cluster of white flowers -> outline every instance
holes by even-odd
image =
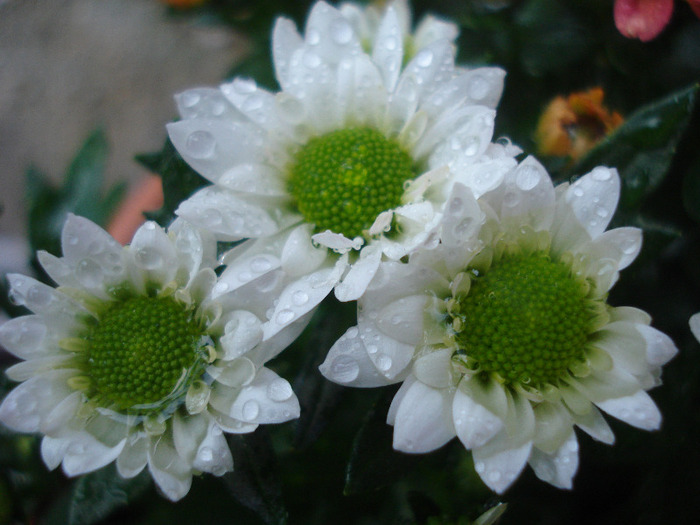
[[[615,438],[598,409],[639,428],[657,429],[661,416],[646,391],[660,383],[660,367],[677,352],[669,338],[649,326],[650,317],[638,309],[606,305],[607,292],[641,248],[641,231],[631,227],[605,231],[616,209],[621,184],[615,169],[597,168],[574,183],[554,187],[544,168],[533,158],[517,162],[518,147],[492,141],[495,110],[503,88],[504,71],[496,68],[465,68],[455,64],[456,25],[427,16],[412,33],[407,2],[397,0],[383,11],[344,4],[337,9],[321,1],[313,6],[302,35],[287,18],[276,21],[272,42],[274,67],[281,90],[274,94],[240,77],[218,89],[194,88],[175,97],[182,119],[168,126],[170,138],[185,161],[212,183],[179,205],[178,218],[166,231],[148,221],[125,249],[90,221],[70,216],[63,229],[63,258],[40,253],[40,261],[58,289],[17,274],[10,277],[12,299],[34,312],[0,326],[0,344],[24,361],[6,371],[19,384],[0,405],[0,421],[18,431],[43,433],[42,452],[46,464],[76,476],[115,461],[120,475],[131,478],[147,466],[164,495],[176,501],[188,492],[193,473],[223,474],[234,467],[224,433],[252,432],[260,423],[278,423],[299,417],[299,404],[289,383],[264,366],[300,334],[316,307],[332,290],[340,301],[358,301],[358,321],[333,346],[320,370],[325,377],[344,386],[374,387],[403,382],[388,413],[396,450],[417,454],[438,448],[456,436],[473,453],[476,471],[491,489],[503,493],[528,462],[540,478],[560,487],[570,487],[579,461],[574,426],[608,444]],[[216,261],[216,241],[245,240]]]

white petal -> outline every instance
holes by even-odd
[[[345,56],[352,56],[360,54],[362,50],[359,40],[350,22],[336,9],[325,2],[321,1],[315,3],[308,17],[305,29],[305,44],[316,51],[323,59],[332,63],[338,61]]]
[[[183,119],[206,119],[208,118],[225,120],[238,120],[242,117],[232,106],[219,89],[209,88],[193,88],[185,91],[176,95],[175,98],[179,113]]]
[[[74,323],[77,314],[85,314],[86,310],[71,298],[57,290],[30,277],[19,274],[8,274],[7,278],[10,285],[9,297],[15,304],[25,306],[33,312],[52,319],[58,323],[70,326]]]
[[[221,85],[221,91],[232,104],[252,121],[264,128],[274,127],[276,123],[275,98],[273,94],[268,91],[257,86],[254,80],[248,79],[236,78],[232,82]]]
[[[566,190],[565,199],[572,209],[578,220],[592,238],[596,238],[604,232],[614,213],[617,205],[620,193],[620,180],[617,170],[604,167],[598,167],[578,180]]]
[[[341,282],[335,287],[335,294],[339,301],[350,301],[357,300],[365,291],[368,285],[376,273],[381,260],[382,252],[380,244],[371,244],[360,250],[360,259],[350,266],[350,269]]]
[[[134,235],[130,248],[136,265],[148,274],[143,279],[148,280],[154,279],[162,285],[172,281],[176,274],[180,263],[172,239],[154,222],[150,221],[143,224]]]
[[[500,419],[504,420],[508,413],[508,398],[502,385],[493,380],[489,380],[485,382],[475,376],[463,378],[459,385],[459,389],[476,403],[480,405]]]
[[[72,419],[74,419],[79,409],[84,402],[83,394],[80,392],[73,392],[56,405],[44,419],[40,427],[41,432],[48,435],[60,434],[61,427],[68,425]]]
[[[46,325],[42,317],[37,315],[27,315],[9,320],[0,325],[0,345],[15,356],[25,360],[43,357],[56,351],[50,345],[50,341],[46,340],[51,338]]]
[[[359,237],[355,239],[351,240],[341,234],[334,233],[327,229],[326,231],[312,235],[312,240],[339,253],[344,253],[350,250],[359,250],[363,243],[363,241]]]
[[[555,197],[554,188],[550,177],[546,170],[535,158],[530,156],[520,163],[517,168],[506,176],[500,205],[501,217],[522,217],[521,221],[525,221],[537,231],[549,229],[554,215]]]
[[[600,408],[609,414],[633,426],[646,430],[655,430],[659,428],[661,423],[661,415],[656,405],[646,392],[640,390],[632,395],[614,399],[610,399],[596,403]]]
[[[145,433],[137,432],[128,437],[124,448],[116,461],[116,466],[120,475],[125,478],[133,478],[141,472],[148,462],[147,451],[149,445],[149,441]]]
[[[212,186],[203,188],[181,203],[176,211],[179,216],[206,230],[213,232],[219,240],[225,240],[232,241],[247,237],[258,237],[271,235],[278,231],[279,226],[269,214],[267,210],[252,197],[242,198],[228,190]]]
[[[281,258],[281,264],[286,273],[292,276],[298,276],[310,273],[314,271],[325,261],[329,251],[323,247],[318,247],[313,244],[312,237],[313,226],[307,223],[303,223],[291,231],[282,249]]]
[[[245,163],[259,163],[264,161],[263,142],[262,130],[253,124],[233,121],[227,122],[211,119],[188,119],[172,123],[166,125],[171,141],[187,163],[200,174],[212,182],[217,182],[224,173],[235,165]]]
[[[482,405],[478,403],[470,396],[458,388],[455,394],[452,408],[454,423],[458,437],[467,449],[474,449],[482,446],[498,433],[503,427],[503,421]]]
[[[199,414],[195,415],[181,415],[178,411],[173,415],[172,422],[172,434],[174,447],[180,457],[188,463],[194,462],[196,452],[200,444],[206,435],[209,422],[206,417]]]
[[[43,250],[37,251],[37,258],[46,273],[54,282],[60,286],[67,286],[75,288],[82,288],[81,284],[76,278],[74,266],[68,263],[65,259],[57,257]],[[89,286],[90,291],[94,293],[96,290]],[[98,291],[102,291],[102,286]],[[100,282],[101,286],[104,283]]]
[[[63,460],[67,448],[70,443],[69,439],[55,438],[48,436],[44,436],[41,443],[41,455],[44,462],[50,470],[55,469]]]
[[[481,106],[464,106],[449,112],[433,123],[417,145],[414,155],[418,157],[430,155],[429,163],[432,168],[447,164],[454,167],[473,163],[487,148],[492,138],[495,114],[494,110]]]
[[[534,407],[535,419],[535,431],[534,444],[537,449],[547,454],[554,454],[562,445],[571,433],[573,425],[573,420],[570,412],[559,403],[555,404],[544,401]]]
[[[577,426],[578,426],[593,438],[607,444],[613,444],[615,440],[614,434],[613,433],[605,419],[597,408],[594,407],[586,414],[581,415],[577,414],[572,414]]]
[[[197,449],[193,465],[194,468],[200,471],[210,473],[216,476],[220,476],[233,469],[233,459],[229,448],[221,428],[213,421],[211,421],[206,435]]]
[[[510,447],[503,431],[498,436],[482,447],[475,448],[472,453],[476,471],[487,486],[499,494],[501,494],[512,484],[522,471],[526,464],[532,450],[532,442],[528,442],[516,448]]]
[[[700,313],[696,313],[690,317],[689,322],[690,329],[696,339],[700,342]]]
[[[233,191],[262,196],[284,196],[288,193],[284,182],[280,176],[280,172],[275,168],[262,164],[244,163],[235,165],[223,173],[217,183],[223,187]]]
[[[75,370],[56,370],[32,378],[22,383],[9,392],[0,406],[0,421],[14,430],[20,432],[37,432],[54,407],[74,392],[65,384],[69,378],[75,375]]]
[[[484,67],[466,71],[442,85],[432,94],[421,107],[435,115],[461,104],[477,104],[492,108],[496,107],[503,91],[505,71],[499,68]]]
[[[96,260],[102,266],[111,263],[115,265],[119,264],[121,260],[122,247],[115,239],[99,226],[86,218],[74,215],[69,213],[62,230],[61,237],[62,250],[64,258],[73,265],[86,258]]]
[[[397,341],[415,346],[421,342],[424,330],[423,321],[425,314],[426,305],[428,304],[429,297],[425,295],[413,295],[400,298],[386,306],[380,310],[376,319],[376,326],[384,333]]]
[[[219,277],[218,282],[212,292],[212,296],[216,298],[240,288],[244,285],[273,272],[281,267],[280,250],[287,235],[286,231],[271,238],[266,238],[262,240],[253,239],[243,242],[225,254],[222,259],[226,267]]]
[[[324,361],[319,367],[321,374],[329,380],[342,385],[365,388],[370,388],[387,385],[402,380],[399,378],[389,379],[379,372],[373,362],[369,357],[365,345],[359,335],[359,330],[356,326],[350,328],[334,343]]]
[[[191,487],[192,477],[191,467],[178,455],[171,440],[163,436],[150,440],[148,452],[148,466],[152,476],[158,487],[169,500],[176,501],[185,496]]]
[[[422,453],[432,451],[442,446],[454,437],[456,433],[452,420],[452,412],[451,407],[454,391],[449,389],[435,389],[417,381],[410,386],[400,402],[394,421],[394,430],[393,447],[398,450],[410,453]]]
[[[451,78],[454,70],[454,49],[450,41],[444,40],[437,40],[421,48],[406,66],[401,76],[412,77],[423,93],[431,92],[437,86]]]
[[[451,359],[453,351],[452,347],[433,351],[422,356],[415,361],[413,368],[413,374],[422,382],[434,388],[446,388],[451,385],[452,375]]]
[[[678,350],[669,336],[650,326],[640,324],[636,324],[635,327],[642,335],[647,343],[646,354],[648,363],[655,366],[660,366],[665,364],[677,354]]]
[[[220,358],[228,361],[236,358],[252,350],[263,338],[262,324],[259,318],[250,312],[242,310],[238,310],[231,313],[229,320],[225,323],[224,335],[220,337],[220,342],[223,349],[223,354]]]
[[[300,411],[299,403],[288,382],[269,369],[263,367],[258,373],[255,379],[247,386],[243,388],[231,407],[229,415],[244,422],[261,424],[270,423],[282,423],[299,417]]]
[[[289,284],[282,292],[268,322],[264,324],[263,328],[265,340],[300,318],[305,314],[313,309],[326,297],[339,281],[347,263],[347,254],[339,259],[333,268],[322,268]]]
[[[68,476],[75,476],[96,470],[110,463],[116,459],[123,449],[126,439],[122,439],[115,447],[108,447],[86,432],[82,432],[71,437],[70,443],[66,449],[62,463],[64,472]]]
[[[187,221],[177,217],[168,227],[168,233],[174,236],[174,245],[181,266],[185,268],[188,273],[188,282],[192,280],[198,273],[202,269],[206,267],[211,268],[218,266],[217,262],[216,241],[211,233],[197,228]]]
[[[273,31],[272,46],[274,64],[276,76],[282,88],[286,91],[289,86],[289,69],[293,54],[298,49],[303,45],[303,41],[296,28],[294,23],[288,19],[279,17],[276,21]]]
[[[415,44],[418,49],[438,40],[444,40],[453,41],[459,36],[459,29],[457,25],[453,23],[440,20],[428,14],[420,23],[416,29],[414,37]]]
[[[396,10],[392,4],[387,8],[386,13],[382,19],[377,32],[372,53],[372,59],[379,67],[386,86],[389,92],[393,91],[397,83],[401,69],[404,49],[401,25]]]
[[[549,483],[559,488],[568,489],[572,489],[572,481],[578,467],[578,451],[579,449],[575,434],[572,431],[565,443],[554,453],[550,455],[543,452],[536,448],[533,449],[529,462],[535,473],[540,479]]]

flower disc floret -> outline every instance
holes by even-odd
[[[546,252],[526,253],[503,258],[483,275],[474,275],[468,294],[457,298],[450,310],[456,341],[459,348],[452,359],[482,371],[494,373],[507,383],[523,383],[537,386],[555,382],[566,375],[569,368],[584,360],[587,337],[594,319],[586,297],[587,287],[561,262],[552,260]]]
[[[371,128],[351,128],[338,130],[310,140],[296,155],[291,167],[289,188],[301,213],[308,222],[314,223],[317,232],[328,230],[353,238],[360,235],[370,227],[379,213],[397,207],[404,191],[404,183],[414,177],[411,157],[394,141],[386,138],[379,132]]]
[[[116,303],[103,314],[97,324],[86,337],[89,342],[89,374],[95,391],[91,397],[95,397],[110,405],[114,403],[120,409],[147,412],[155,410],[162,402],[185,392],[194,377],[200,376],[204,361],[204,329],[193,317],[193,312],[171,298],[139,296]],[[200,374],[194,373],[198,368]]]

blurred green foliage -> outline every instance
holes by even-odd
[[[611,0],[446,0],[440,3],[414,0],[415,21],[427,12],[454,19],[462,28],[457,53],[462,64],[502,66],[509,74],[496,122],[496,137],[507,136],[529,153],[535,152],[534,133],[541,112],[552,98],[600,85],[606,92],[606,105],[628,117],[626,123],[573,166],[556,159],[542,159],[557,182],[574,179],[600,163],[617,167],[623,179],[623,191],[615,225],[637,225],[645,230],[644,254],[624,273],[609,297],[612,305],[633,305],[649,311],[656,327],[671,335],[681,352],[664,370],[664,385],[651,392],[665,417],[661,432],[648,433],[611,421],[618,442],[611,448],[581,435],[580,467],[572,491],[560,491],[538,480],[528,468],[503,498],[490,493],[475,474],[470,456],[456,439],[435,453],[411,457],[391,449],[392,429],[384,421],[396,387],[367,390],[346,389],[325,381],[316,370],[332,343],[354,322],[354,307],[331,299],[323,303],[305,333],[270,366],[292,381],[303,408],[299,421],[229,438],[237,470],[220,479],[209,476],[195,479],[190,495],[175,505],[157,495],[147,475],[126,482],[111,467],[71,482],[44,469],[39,458],[36,438],[0,432],[0,523],[161,523],[448,524],[487,523],[518,524],[696,524],[694,502],[700,492],[700,346],[688,331],[688,317],[700,308],[700,113],[696,102],[700,72],[700,23],[684,2],[676,2],[676,15],[661,36],[648,44],[625,39],[614,28]],[[102,134],[92,136],[71,164],[62,187],[54,189],[36,169],[28,171],[31,248],[58,252],[58,235],[66,212],[73,211],[102,223],[120,195],[119,187],[98,200],[106,148]],[[284,13],[302,26],[310,1],[256,0],[212,0],[190,11],[167,11],[170,15],[206,23],[226,25],[250,37],[249,57],[232,67],[225,77],[248,76],[275,90],[269,39],[274,17]],[[165,205],[151,217],[165,225],[170,221],[179,202],[205,183],[182,160],[169,142],[160,152],[138,156],[138,161],[164,178]],[[11,386],[2,380],[3,393]]]

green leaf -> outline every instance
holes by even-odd
[[[700,158],[699,156],[687,171],[683,183],[683,196],[684,206],[689,215],[697,222],[700,222]]]
[[[118,474],[115,465],[111,464],[101,469],[78,478],[72,489],[68,511],[68,525],[91,525],[102,520],[118,509],[124,507],[138,499],[150,486],[150,475],[145,471],[132,479],[124,479]]]
[[[266,523],[270,525],[282,525],[286,523],[288,514],[282,500],[280,483],[278,477],[276,460],[269,435],[264,427],[260,427],[253,433],[249,434],[229,435],[228,439],[234,462],[234,471],[226,474],[222,478],[234,498],[244,506],[252,510]]]
[[[683,135],[693,110],[699,85],[690,86],[638,110],[629,117],[623,125],[601,142],[572,168],[571,173],[584,174],[600,164],[618,168],[622,181],[622,194],[618,209],[623,212],[637,212],[647,196],[657,188],[665,178],[676,150],[676,146]]]
[[[355,438],[346,471],[345,495],[351,495],[375,490],[398,481],[408,472],[414,470],[420,458],[417,456],[398,453],[392,448],[393,436],[393,427],[386,423],[387,413],[396,389],[385,389],[382,396],[368,413],[366,418]]]
[[[149,219],[157,221],[161,226],[166,227],[175,217],[175,211],[181,202],[190,196],[196,191],[209,183],[195,171],[184,161],[170,141],[168,138],[160,152],[139,154],[134,159],[150,171],[161,176],[163,185],[164,204],[161,209],[147,214]]]

